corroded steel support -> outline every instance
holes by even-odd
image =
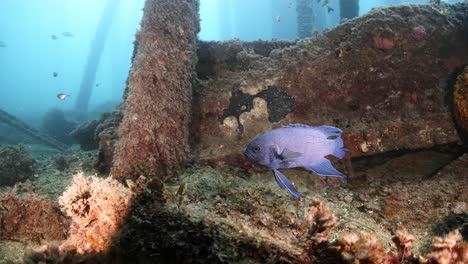
[[[31,137],[44,144],[53,148],[57,149],[61,151],[67,149],[67,146],[57,141],[52,138],[42,134],[37,130],[31,127],[17,118],[7,112],[0,109],[0,122],[4,123]]]
[[[123,110],[123,119],[118,129],[119,140],[116,146],[113,167],[111,173],[116,177],[134,178],[142,175],[159,178],[168,176],[170,168],[180,164],[189,158],[189,127],[192,98],[192,78],[194,74],[195,60],[196,35],[199,30],[198,7],[198,0],[148,0],[145,5],[141,29],[136,36],[136,51],[128,81]]]

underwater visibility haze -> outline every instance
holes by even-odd
[[[0,263],[389,263],[468,263],[468,1],[413,0],[76,0],[0,0],[0,155]]]
[[[51,108],[57,108],[64,111],[74,110],[80,87],[87,65],[93,45],[100,21],[108,1],[59,1],[54,0],[21,2],[6,0],[0,3],[2,29],[0,40],[4,47],[1,47],[1,90],[0,103],[2,109],[23,118],[38,118]],[[114,106],[121,101],[133,49],[134,35],[138,28],[142,13],[143,1],[135,1],[121,0],[116,2],[115,10],[110,9],[109,28],[103,33],[101,54],[95,54],[95,76],[92,84],[95,88],[91,97],[89,110],[93,110],[108,103]],[[60,93],[70,94],[66,101],[58,101],[56,95]]]

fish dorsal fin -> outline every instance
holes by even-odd
[[[312,127],[307,125],[301,124],[290,124],[282,127],[285,128],[296,128],[294,127],[298,128],[296,127],[307,128],[314,128]]]
[[[325,125],[321,126],[315,128],[321,131],[328,136],[340,136],[342,132],[342,130],[338,128],[332,126],[328,126]]]
[[[283,127],[281,128],[300,128],[311,129],[320,131],[326,135],[328,137],[333,137],[333,136],[337,137],[341,135],[342,131],[342,130],[336,127],[324,125],[315,127],[302,124],[291,124]]]
[[[316,129],[321,131],[326,134],[336,135],[340,135],[342,132],[342,130],[336,127],[324,125],[315,127],[302,124],[290,124],[282,127],[285,128],[301,128]]]

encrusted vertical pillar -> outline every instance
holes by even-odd
[[[455,119],[464,134],[465,140],[468,135],[468,66],[466,66],[463,71],[458,77],[454,89],[454,101]]]
[[[354,18],[358,16],[359,16],[359,0],[341,0],[339,1],[340,9],[340,19],[341,21]]]
[[[308,0],[297,0],[297,17],[298,37],[300,38],[304,38],[309,37],[312,35],[314,24],[313,2]]]
[[[95,86],[94,82],[102,54],[104,50],[104,46],[112,23],[113,18],[118,8],[120,0],[107,0],[106,4],[96,30],[93,41],[91,42],[90,51],[87,59],[86,64],[81,82],[80,89],[76,102],[75,109],[79,112],[87,112],[89,103],[93,89]]]
[[[199,30],[198,7],[198,0],[147,0],[144,9],[144,13],[141,25],[141,29],[136,36],[136,50],[128,80],[125,94],[123,112],[123,119],[118,128],[119,139],[116,145],[113,164],[111,172],[114,177],[135,178],[141,175],[152,177],[166,177],[170,168],[178,165],[188,158],[189,152],[189,126],[192,95],[192,79],[196,57],[195,53],[196,35]]]

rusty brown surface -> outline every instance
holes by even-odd
[[[235,155],[234,163],[240,160],[245,146],[255,136],[270,129],[286,124],[297,123],[312,125],[331,125],[343,128],[346,147],[350,149],[353,157],[376,154],[394,150],[428,148],[435,145],[452,143],[460,141],[447,98],[453,88],[448,85],[454,72],[468,62],[468,17],[466,3],[448,6],[410,5],[378,9],[365,16],[346,22],[315,40],[301,40],[294,46],[270,51],[270,56],[263,56],[250,52],[239,53],[233,64],[243,67],[226,67],[221,71],[216,72],[197,86],[194,110],[193,133],[195,137],[194,149],[200,160],[211,160],[229,163]],[[276,95],[283,93],[282,100],[278,100],[274,93],[267,94],[272,86],[276,91]],[[288,109],[292,99],[293,107]]]
[[[61,240],[66,238],[67,232],[68,220],[60,213],[57,205],[45,198],[30,193],[27,197],[20,197],[14,193],[6,193],[0,195],[0,239],[35,243],[39,243],[45,241]]]
[[[462,131],[464,132],[465,136],[468,135],[468,65],[461,74],[457,78],[454,91],[454,106],[455,118]]]
[[[136,51],[128,81],[123,110],[123,119],[118,129],[119,140],[116,145],[112,171],[113,176],[133,178],[142,174],[164,176],[168,168],[179,164],[188,158],[189,150],[188,140],[189,136],[188,128],[192,98],[192,77],[194,69],[194,49],[196,34],[199,30],[198,19],[198,0],[155,0],[146,2],[141,29],[136,36]]]

